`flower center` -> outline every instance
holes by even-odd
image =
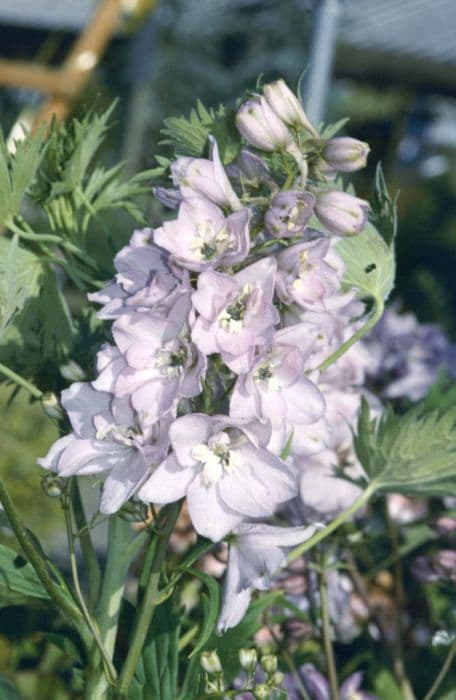
[[[202,474],[203,482],[207,486],[218,482],[225,472],[232,472],[240,466],[240,459],[238,453],[230,449],[231,443],[229,435],[226,432],[222,431],[215,434],[209,439],[208,444],[200,443],[192,448],[192,456],[203,465]]]
[[[108,424],[98,429],[96,433],[96,439],[102,441],[108,440],[113,441],[119,444],[130,447],[134,445],[141,433],[137,426],[133,425],[131,426],[127,426],[112,424]]]
[[[245,284],[242,289],[240,294],[227,306],[225,308],[219,316],[220,325],[230,333],[236,333],[242,330],[244,317],[247,309],[248,297],[252,290],[252,284]]]
[[[196,224],[196,234],[193,238],[190,246],[196,260],[203,261],[209,261],[224,254],[231,246],[230,238],[224,225],[217,233],[215,230],[214,222],[210,219]]]
[[[185,348],[180,345],[177,349],[165,350],[163,349],[158,351],[157,356],[157,364],[161,374],[165,376],[169,380],[173,379],[179,376],[187,359],[187,352]]]
[[[256,382],[265,382],[268,391],[277,391],[281,388],[281,384],[277,377],[274,375],[272,362],[266,361],[258,366],[253,376]]]

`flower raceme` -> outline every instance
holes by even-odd
[[[239,133],[238,155],[225,167],[215,138],[208,137],[208,158],[180,155],[170,166],[171,187],[155,188],[156,199],[178,213],[153,230],[138,231],[114,259],[115,279],[89,298],[100,305],[99,318],[112,320],[112,341],[99,349],[96,376],[92,383],[75,383],[61,395],[74,432],[58,440],[39,464],[61,475],[105,474],[100,509],[113,514],[130,498],[163,505],[186,497],[195,531],[216,542],[235,532],[236,543],[231,545],[225,601],[219,628],[229,627],[242,617],[253,587],[262,588],[284,559],[280,547],[303,541],[311,531],[303,528],[276,528],[262,521],[272,518],[279,508],[286,518],[289,501],[300,499],[303,513],[311,507],[322,520],[353,496],[343,480],[334,478],[333,466],[350,454],[350,430],[359,402],[365,367],[343,358],[323,374],[314,369],[352,335],[364,308],[353,289],[342,289],[344,265],[335,248],[341,236],[359,234],[367,221],[368,203],[331,185],[318,173],[321,161],[327,168],[349,173],[365,164],[368,146],[348,137],[324,139],[310,122],[297,98],[280,79],[240,106],[235,119]],[[243,578],[236,568],[258,546],[258,568]],[[321,469],[318,498],[307,498],[316,469]],[[331,498],[325,501],[324,490],[331,481]],[[260,562],[271,561],[260,574]]]

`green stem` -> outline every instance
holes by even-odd
[[[72,503],[73,513],[77,530],[76,535],[79,539],[81,550],[88,579],[89,597],[89,606],[92,611],[98,599],[101,582],[101,571],[98,559],[93,545],[84,510],[78,479],[74,477],[69,486],[69,491]]]
[[[109,655],[104,647],[99,631],[94,623],[85,603],[80,584],[74,542],[74,538],[71,507],[69,497],[65,495],[63,504],[67,534],[71,573],[76,597],[85,619],[94,639],[103,660],[108,680],[112,684],[114,684],[117,676],[116,671]],[[71,482],[68,487],[71,489]]]
[[[356,332],[320,365],[316,369],[320,371],[324,371],[348,351],[354,344],[360,340],[373,328],[383,315],[384,309],[384,303],[382,299],[376,298],[374,302],[375,305],[370,317],[362,327]]]
[[[134,675],[153,616],[157,601],[160,595],[159,588],[160,573],[165,558],[169,540],[180,512],[182,501],[168,505],[166,509],[166,521],[158,536],[155,552],[154,560],[152,564],[148,582],[136,616],[131,644],[121,673],[118,687],[121,696],[126,696]]]
[[[35,548],[31,541],[7,490],[2,480],[0,478],[0,501],[2,505],[12,529],[15,534],[18,541],[28,560],[33,567],[41,582],[58,609],[62,611],[73,625],[80,635],[86,647],[89,648],[92,640],[83,617],[80,611],[71,598],[52,579],[47,568],[45,561]]]
[[[346,521],[364,505],[367,503],[377,488],[377,484],[373,480],[367,487],[353,504],[332,521],[325,527],[319,530],[310,538],[292,550],[288,556],[288,562],[290,563],[315,546],[316,544],[324,539]]]
[[[337,676],[337,672],[331,636],[331,630],[329,612],[329,607],[326,570],[325,564],[323,564],[320,574],[320,599],[322,623],[322,629],[323,643],[330,688],[331,700],[340,700],[339,687]]]
[[[44,396],[43,392],[36,387],[21,376],[6,366],[0,363],[0,374],[2,374],[17,384],[21,387],[25,389],[35,398],[40,399]]]
[[[438,674],[431,687],[422,700],[430,700],[434,696],[441,684],[444,680],[447,674],[451,667],[453,659],[456,654],[456,641],[454,641],[450,647],[449,651],[443,664]]]

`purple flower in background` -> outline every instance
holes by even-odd
[[[368,214],[370,207],[368,202],[345,192],[337,190],[331,190],[327,191],[314,189],[314,193],[316,197],[315,212],[316,216],[330,233],[342,236],[360,233],[366,225]]]
[[[265,219],[265,225],[268,232],[277,237],[297,236],[302,235],[305,231],[309,220],[313,213],[315,202],[315,197],[311,193],[289,190],[275,194],[272,199],[270,209],[266,212]]]
[[[306,689],[312,700],[331,700],[331,695],[330,686],[328,680],[317,670],[313,664],[304,664],[299,670],[299,675],[304,684]],[[350,675],[342,684],[339,689],[340,700],[379,700],[377,696],[366,692],[360,688],[363,678],[363,673],[358,671]],[[284,685],[288,693],[288,700],[302,700],[302,696],[297,682],[292,674],[286,674]]]
[[[184,200],[180,206],[178,216],[176,220],[165,222],[162,227],[155,229],[154,234],[155,243],[171,253],[178,264],[191,270],[200,271],[206,268],[223,265],[230,265],[240,262],[247,256],[249,249],[249,211],[244,208],[225,217],[221,208],[204,197],[194,196]]]
[[[184,199],[190,199],[196,195],[207,199],[223,209],[231,209],[235,211],[242,208],[242,204],[233,189],[220,159],[217,143],[213,137],[209,137],[210,143],[210,152],[211,160],[200,158],[180,157],[172,164],[171,169],[174,184],[178,186]]]
[[[303,308],[318,311],[324,311],[327,307],[328,300],[340,291],[341,281],[344,271],[344,265],[342,260],[335,250],[330,237],[319,237],[319,238],[292,246],[281,252],[277,258],[278,269],[277,273],[276,290],[281,301],[288,305],[294,302]]]
[[[138,308],[165,308],[170,306],[178,294],[185,292],[188,287],[188,282],[185,273],[170,264],[168,255],[161,249],[150,243],[151,229],[145,229],[141,231],[135,231],[129,245],[121,249],[114,259],[114,263],[117,273],[113,282],[109,284],[104,290],[87,295],[90,300],[104,305],[103,309],[97,313],[99,318],[108,319],[116,318],[122,314]]]
[[[279,313],[272,303],[274,288],[276,264],[273,258],[267,257],[249,266],[234,275],[229,275],[207,270],[200,274],[197,289],[192,296],[193,304],[199,315],[192,329],[192,339],[204,354],[220,353],[224,361],[235,373],[248,372],[253,361],[255,349],[267,345],[272,338],[274,325],[279,322]]]
[[[174,209],[178,207],[182,201],[183,198],[180,189],[174,188],[166,188],[158,186],[153,188],[153,193],[156,199],[164,206],[168,208]]]
[[[352,172],[365,167],[370,149],[367,143],[348,137],[336,137],[325,142],[322,155],[327,164],[336,171],[347,172]]]
[[[292,142],[292,136],[282,120],[277,116],[264,97],[259,97],[243,103],[237,112],[236,121],[237,127],[243,138],[256,148],[267,151],[272,151],[284,148]]]
[[[407,397],[414,402],[424,397],[428,390],[437,379],[439,370],[445,370],[453,379],[456,375],[456,345],[451,345],[445,333],[439,326],[432,324],[420,324],[412,313],[402,314],[398,313],[398,305],[392,305],[385,312],[382,318],[364,342],[371,359],[366,373],[379,385],[382,396],[389,399]]]
[[[325,409],[324,398],[316,385],[305,376],[305,362],[312,346],[312,339],[308,335],[306,325],[298,324],[276,332],[271,345],[265,354],[261,355],[249,372],[239,376],[232,394],[230,404],[230,415],[239,418],[254,418],[258,416],[269,419],[272,426],[272,435],[267,447],[273,452],[280,454],[292,432],[297,432],[303,424],[313,423],[323,416]]]
[[[230,178],[241,184],[247,183],[252,184],[257,186],[263,182],[269,185],[272,189],[277,189],[277,185],[271,176],[268,167],[266,163],[259,155],[255,154],[244,148],[240,152],[236,159],[226,167],[226,171]]]
[[[103,488],[100,511],[107,514],[115,513],[127,500],[133,496],[150,473],[152,466],[162,461],[168,449],[169,443],[167,432],[170,420],[166,419],[152,426],[142,424],[140,415],[132,410],[128,401],[114,398],[109,393],[98,391],[89,384],[77,382],[62,392],[62,404],[67,413],[73,429],[72,433],[57,440],[44,458],[37,460],[41,467],[55,471],[60,477],[108,473]]]
[[[312,536],[319,526],[315,525],[307,527],[277,527],[265,524],[241,523],[234,530],[230,538],[230,543],[226,576],[224,584],[223,602],[218,621],[218,629],[221,633],[238,624],[243,617],[248,607],[253,589],[260,590],[269,590],[272,576],[282,567],[286,566],[287,560],[285,549],[305,541]]]
[[[146,502],[169,503],[186,496],[191,519],[198,533],[215,541],[221,540],[246,517],[261,518],[271,516],[280,504],[292,498],[296,492],[294,479],[284,462],[264,449],[270,434],[269,426],[257,422],[237,421],[225,416],[209,416],[197,413],[184,416],[174,421],[169,432],[173,452],[156,469],[140,491],[139,497]]]

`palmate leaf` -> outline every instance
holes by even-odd
[[[419,404],[402,415],[396,415],[391,408],[387,409],[378,421],[370,419],[367,402],[363,401],[358,424],[357,434],[354,439],[356,453],[370,479],[374,481],[378,489],[387,492],[397,492],[409,495],[432,496],[456,496],[456,406],[451,406],[443,411],[426,409],[426,403]]]
[[[378,229],[388,246],[393,245],[397,230],[397,202],[399,195],[399,190],[395,193],[394,198],[390,196],[386,183],[381,164],[379,162],[376,169],[373,209],[373,218]]]
[[[33,377],[49,361],[54,367],[66,358],[73,339],[73,327],[66,302],[58,286],[54,271],[33,253],[17,246],[15,240],[0,239],[0,298],[1,310],[0,361],[26,377]]]
[[[14,154],[9,153],[3,135],[0,129],[0,224],[5,224],[19,212],[23,196],[34,178],[44,155],[46,147],[43,137],[45,129],[41,129],[34,137],[28,136],[23,140],[16,143],[16,149]]]

